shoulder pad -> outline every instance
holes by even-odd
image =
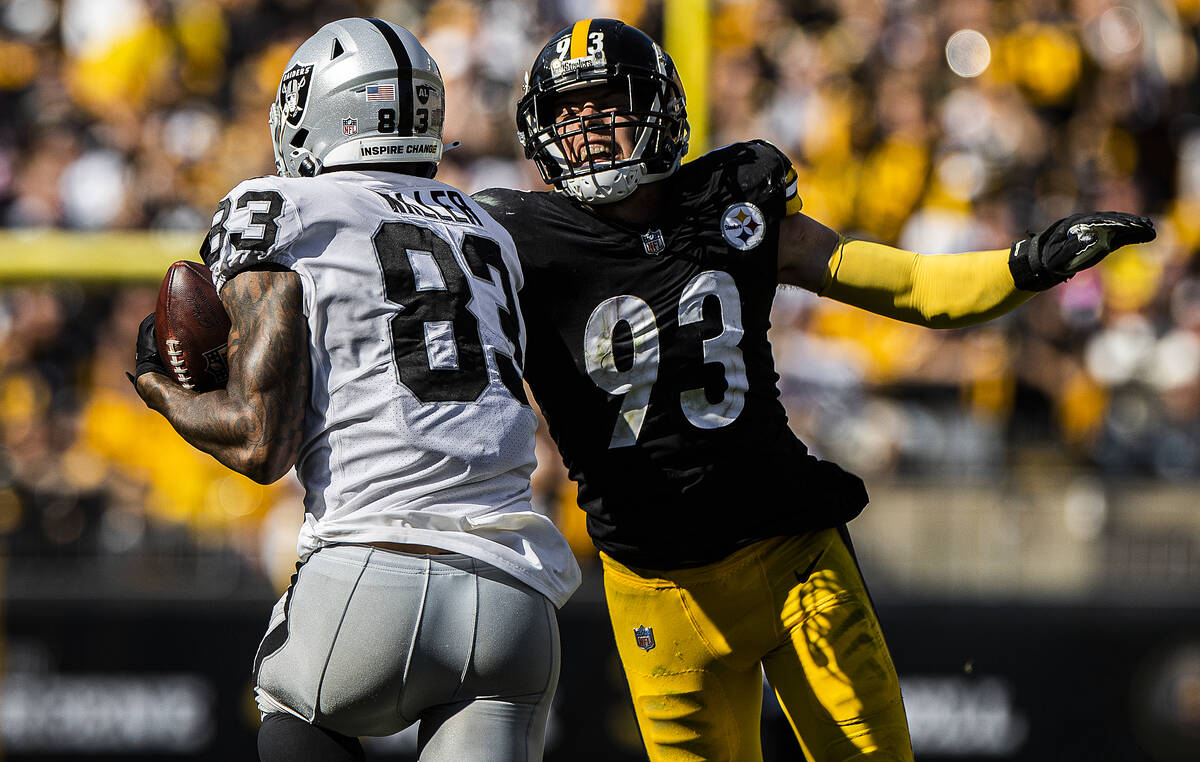
[[[792,161],[776,145],[764,140],[754,140],[749,143],[758,153],[767,173],[767,181],[775,187],[781,187],[787,215],[799,212],[802,206],[802,201],[798,193],[798,174]]]
[[[303,232],[294,192],[297,181],[271,176],[263,176],[244,181],[229,192],[218,205],[212,219],[212,225],[201,247],[201,256],[213,271],[214,282],[219,291],[228,278],[249,267],[262,263],[270,263],[288,267],[293,263],[286,250]]]
[[[502,212],[516,209],[520,207],[524,199],[525,192],[506,188],[488,188],[472,193],[473,200],[491,213]]]
[[[790,198],[795,195],[795,176],[791,163],[779,149],[765,141],[755,140],[727,145],[709,152],[681,168],[681,186],[685,194],[716,194],[716,199],[724,203],[733,197],[756,204],[770,217],[777,218],[794,211],[790,205]]]

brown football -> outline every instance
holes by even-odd
[[[209,269],[201,263],[180,260],[169,267],[161,286],[155,312],[155,331],[160,357],[172,372],[175,381],[185,388],[203,392],[225,387],[228,376],[227,354],[230,320],[216,292]]]

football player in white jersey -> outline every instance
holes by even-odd
[[[164,415],[188,442],[258,482],[273,482],[294,465],[306,492],[297,574],[274,610],[254,663],[255,693],[263,718],[258,741],[261,760],[362,760],[358,735],[391,735],[418,721],[421,759],[540,760],[547,717],[559,675],[559,645],[556,612],[579,583],[579,569],[561,533],[530,506],[536,420],[521,383],[525,330],[515,297],[523,282],[511,238],[468,195],[432,179],[442,152],[444,88],[436,63],[407,29],[376,19],[351,18],[328,24],[298,48],[287,65],[271,113],[271,135],[280,177],[260,177],[240,183],[221,202],[201,252],[231,319],[227,388],[198,395],[173,383],[157,360],[151,315],[140,330],[134,385],[147,404]]]

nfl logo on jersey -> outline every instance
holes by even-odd
[[[645,651],[649,651],[655,647],[655,641],[652,628],[642,626],[634,628],[636,644],[639,648]]]
[[[652,256],[656,256],[662,253],[665,249],[666,245],[664,237],[660,230],[649,230],[644,234],[641,237],[646,253]]]

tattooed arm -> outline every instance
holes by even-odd
[[[225,389],[200,394],[184,389],[159,373],[143,373],[135,380],[136,389],[148,406],[162,414],[186,441],[233,469],[265,485],[281,478],[295,463],[299,450],[310,383],[307,328],[302,306],[302,289],[299,277],[291,271],[249,270],[236,275],[223,286],[220,296],[231,319],[228,354],[229,378]]]

